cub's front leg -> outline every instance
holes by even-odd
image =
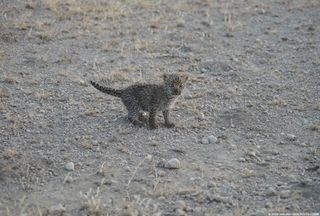
[[[149,117],[149,125],[150,129],[154,129],[158,128],[158,125],[156,123],[156,116],[157,112],[156,110],[152,110],[151,112],[150,110]]]
[[[163,113],[164,118],[165,122],[165,126],[168,128],[176,127],[175,126],[175,124],[171,122],[170,123],[169,115],[170,117],[170,113],[169,108],[168,110],[164,110]]]

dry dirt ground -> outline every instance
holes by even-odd
[[[0,143],[0,215],[238,215],[263,215],[281,213],[320,213],[320,208],[320,71],[320,2],[316,0],[176,0],[132,0],[109,1],[95,0],[0,0],[0,7]],[[136,82],[160,82],[162,72],[186,72],[191,76],[187,88],[171,114],[177,128],[152,130],[131,126],[126,119],[126,110],[119,99],[99,92],[87,83],[92,79],[108,86],[120,88]],[[179,169],[168,169],[162,165],[176,157],[181,163]]]

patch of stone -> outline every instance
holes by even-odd
[[[180,160],[176,158],[173,158],[167,161],[166,162],[164,165],[165,168],[170,169],[177,169],[181,168],[181,164]]]

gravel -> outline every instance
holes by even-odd
[[[47,210],[61,202],[65,215],[117,215],[121,212],[132,212],[143,215],[176,215],[176,202],[181,200],[187,203],[187,209],[180,209],[188,215],[266,215],[277,210],[288,212],[320,212],[319,181],[320,164],[319,143],[320,102],[319,98],[319,44],[320,2],[315,0],[275,1],[252,0],[222,1],[146,1],[113,0],[77,1],[5,0],[0,3],[0,132],[0,215],[48,215]],[[189,76],[186,88],[169,115],[176,128],[165,128],[162,112],[157,117],[158,129],[150,131],[146,125],[134,126],[127,121],[125,108],[120,99],[97,91],[88,82],[92,80],[116,89],[124,88],[134,83],[160,83],[163,73],[186,72]]]

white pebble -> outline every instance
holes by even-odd
[[[201,120],[205,120],[206,118],[204,114],[205,113],[200,112],[198,115],[198,119]]]
[[[186,212],[181,209],[176,209],[176,215],[181,216],[185,216],[186,214]]]
[[[179,209],[186,210],[187,208],[187,206],[185,202],[186,201],[180,200],[177,201],[177,206]]]
[[[285,199],[289,198],[291,193],[290,190],[285,190],[280,192],[280,197]]]
[[[241,157],[237,160],[240,162],[246,162],[246,159],[242,157]]]
[[[250,151],[249,153],[248,151],[248,156],[256,157],[256,153],[254,151]]]
[[[274,188],[270,187],[266,190],[266,196],[276,196],[277,194],[277,192]]]
[[[209,140],[208,137],[204,137],[201,139],[201,143],[204,144],[209,144]]]
[[[208,135],[208,140],[210,144],[213,144],[217,142],[218,141],[217,137],[213,136],[215,135],[210,135],[209,137]]]
[[[181,165],[180,161],[176,158],[173,158],[169,160],[165,163],[165,168],[170,169],[178,169],[182,166]]]
[[[159,170],[158,175],[158,176],[163,177],[166,175],[166,172],[162,170]]]
[[[214,144],[218,141],[217,137],[216,137],[213,135],[209,135],[208,137],[204,137],[201,139],[201,143],[204,144]]]
[[[271,209],[273,205],[272,204],[269,200],[265,205],[265,207],[270,209],[270,207]]]
[[[69,162],[65,165],[65,169],[69,171],[73,171],[74,169],[74,163],[73,162]]]
[[[202,68],[201,71],[201,73],[206,73],[208,70],[206,68]]]
[[[193,97],[191,91],[187,89],[184,89],[183,94],[182,92],[182,96],[186,99],[191,99]]]
[[[289,141],[293,141],[297,140],[297,137],[293,134],[287,134],[286,140],[287,139]]]

